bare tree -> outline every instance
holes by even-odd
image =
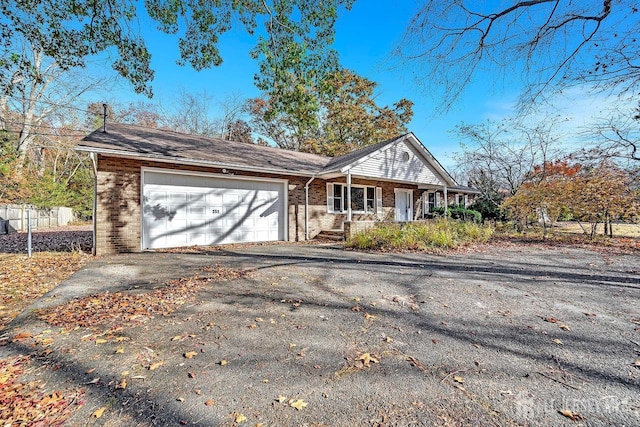
[[[218,102],[218,105],[221,116],[215,119],[219,130],[219,134],[221,138],[236,141],[240,140],[231,136],[232,132],[236,134],[236,137],[241,134],[246,133],[248,124],[245,119],[248,115],[247,100],[240,94],[235,92],[226,95],[222,101]],[[241,138],[246,140],[246,134]],[[249,128],[249,139],[251,132]]]
[[[500,122],[490,121],[475,125],[463,124],[457,126],[455,132],[461,140],[462,151],[454,155],[458,166],[458,175],[465,175],[469,183],[481,191],[483,199],[498,205],[505,195],[514,195],[536,165],[543,164],[550,158],[556,158],[559,154],[556,144],[558,139],[552,127],[557,122],[552,120],[533,126],[514,125],[513,121],[505,120]]]
[[[29,152],[33,150],[37,160],[43,167],[41,152],[35,149],[36,139],[40,136],[55,136],[56,124],[72,108],[79,97],[106,84],[106,79],[92,80],[85,75],[74,69],[63,69],[55,62],[47,58],[41,47],[31,45],[23,41],[15,43],[22,51],[20,58],[29,64],[17,63],[12,72],[12,95],[5,93],[0,104],[0,113],[3,117],[1,121],[3,126],[17,129],[18,134],[16,150],[19,158],[19,167],[25,164]]]
[[[445,91],[442,108],[449,108],[459,97],[478,70],[491,70],[497,76],[511,78],[519,73],[523,74],[526,85],[520,99],[522,107],[527,108],[544,96],[549,89],[560,89],[572,85],[585,83],[594,88],[609,89],[618,94],[631,93],[640,86],[640,46],[637,42],[637,36],[640,31],[640,16],[636,0],[525,0],[501,2],[481,2],[466,0],[425,0],[409,24],[404,38],[396,49],[396,56],[405,64],[427,69],[427,76],[420,74],[421,82],[435,85]]]
[[[640,168],[640,102],[634,109],[624,109],[616,108],[612,111],[608,111],[605,117],[593,125],[586,128],[583,133],[588,142],[583,150],[578,155],[581,159],[591,162],[600,162],[604,160],[614,161],[623,167],[634,168]]]
[[[218,127],[215,120],[211,117],[211,109],[213,97],[204,90],[199,93],[190,93],[182,88],[175,102],[175,114],[169,117],[169,127],[177,131],[185,133],[210,137],[214,137],[219,136]]]

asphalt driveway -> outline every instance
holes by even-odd
[[[320,246],[282,245],[228,247],[201,253],[148,253],[97,258],[13,321],[11,333],[52,337],[43,353],[43,343],[15,340],[0,348],[1,357],[22,353],[34,354],[42,368],[31,375],[44,377],[50,389],[84,389],[86,402],[69,418],[68,425],[316,426],[393,425],[640,425],[640,258],[637,254],[615,255],[585,249],[503,245],[446,255],[400,254],[367,254]],[[67,329],[53,327],[35,316],[35,309],[58,306],[79,297],[107,292],[143,294],[165,285],[171,279],[206,275],[210,268],[221,266],[246,273],[242,277],[208,283],[175,311],[129,323],[100,345],[89,328]],[[101,418],[91,417],[96,409],[106,408]]]

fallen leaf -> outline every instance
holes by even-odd
[[[363,353],[355,360],[362,361],[365,367],[369,367],[371,362],[372,363],[379,363],[379,360],[374,356],[368,353]]]
[[[553,342],[559,345],[563,345],[563,342],[559,339],[553,339]]]
[[[224,359],[220,361],[219,364],[220,366],[224,366],[228,364],[227,360],[224,360]]]
[[[97,368],[92,368],[88,370],[84,373],[89,374],[95,371],[96,369]]]
[[[159,362],[155,362],[149,365],[149,370],[154,370],[158,368],[163,365],[163,361],[157,361]]]
[[[215,400],[214,399],[210,399],[206,401],[203,403],[207,406],[210,406],[214,404],[215,402]]]
[[[173,337],[172,336],[171,341],[177,341],[182,339],[183,337],[180,335],[178,335]]]
[[[565,324],[561,324],[560,326],[559,324],[559,328],[566,331],[570,331],[571,330],[569,326]]]
[[[126,379],[123,379],[118,385],[116,388],[119,389],[126,389],[127,385]]]
[[[96,339],[95,342],[97,344],[103,344],[108,342],[108,340],[100,338],[101,339]]]
[[[195,378],[195,373],[191,372],[188,372],[188,377],[191,378]]]
[[[254,320],[257,322],[264,322],[264,319],[259,317],[258,317]]]
[[[137,376],[132,376],[131,379],[146,379],[146,377],[141,375],[135,375]]]
[[[176,401],[180,402],[184,402],[185,399],[183,397],[179,397],[175,399],[177,400]]]
[[[458,376],[454,376],[453,379],[456,382],[461,384],[464,383],[464,379],[462,377]]]
[[[640,359],[636,359],[633,364],[633,366],[640,367]]]
[[[559,413],[573,421],[576,421],[583,420],[583,417],[578,413],[573,411],[567,410],[560,410]]]
[[[246,421],[247,419],[244,415],[240,413],[236,413],[235,415],[234,422],[237,423],[241,423]]]
[[[104,406],[94,411],[91,415],[91,417],[99,418],[102,417],[102,416],[104,412],[107,408],[108,407]]]
[[[120,354],[124,353],[124,349],[122,347],[118,347],[120,348],[117,348],[115,352],[116,354]]]
[[[95,384],[99,382],[100,378],[98,377],[96,378],[95,378],[86,384]]]
[[[555,318],[551,317],[547,318],[543,318],[544,321],[551,323],[556,323],[559,321]]]
[[[392,342],[393,340],[391,337],[387,336],[386,338],[385,336],[385,341],[388,343]]]
[[[365,313],[364,315],[365,319],[370,320],[372,320],[376,319],[376,316],[369,314],[370,313]]]
[[[191,351],[184,354],[184,356],[185,358],[190,359],[197,355],[198,353],[194,351]]]
[[[300,399],[290,403],[290,406],[296,408],[297,410],[301,410],[303,408],[307,406],[307,403]]]

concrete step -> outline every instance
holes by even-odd
[[[344,231],[340,229],[333,229],[329,230],[323,230],[314,238],[319,239],[341,241],[345,240],[344,239]]]

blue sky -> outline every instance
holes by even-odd
[[[403,0],[357,0],[351,12],[343,10],[337,23],[335,49],[339,52],[342,65],[378,83],[377,94],[378,103],[382,105],[390,104],[404,97],[414,101],[414,117],[409,127],[446,168],[453,171],[454,163],[451,155],[460,149],[459,143],[450,131],[461,122],[478,123],[488,118],[501,118],[510,114],[519,88],[510,84],[490,82],[490,76],[477,75],[474,81],[482,83],[471,84],[458,103],[447,114],[433,115],[439,101],[422,90],[415,84],[414,78],[407,69],[401,66],[393,67],[389,58],[394,48],[401,40],[407,25],[415,12],[415,2]],[[141,29],[152,55],[152,66],[155,70],[154,89],[154,101],[169,109],[181,89],[194,93],[205,91],[213,97],[213,103],[233,94],[249,98],[260,94],[253,84],[253,77],[258,68],[257,62],[249,57],[249,52],[255,43],[255,39],[247,35],[243,29],[233,30],[220,38],[219,46],[224,62],[221,66],[197,72],[188,66],[182,67],[176,65],[175,61],[178,57],[177,38],[165,35],[146,27],[150,23],[141,18]],[[144,97],[134,95],[130,86],[123,81],[115,91],[109,92],[108,101],[147,101]],[[211,116],[217,116],[214,109]]]

